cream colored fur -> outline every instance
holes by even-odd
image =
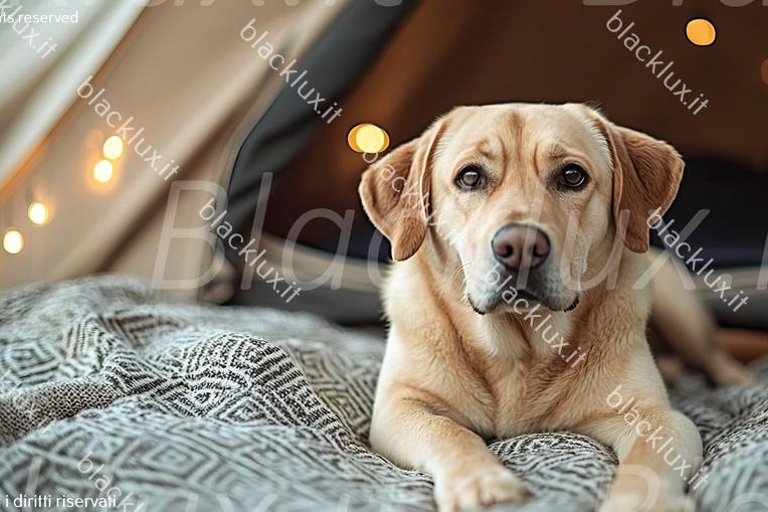
[[[396,262],[384,290],[385,307],[391,327],[376,396],[370,439],[373,448],[403,467],[428,471],[435,479],[435,501],[442,511],[525,500],[531,493],[522,480],[492,455],[484,440],[545,431],[567,431],[587,435],[614,449],[621,463],[602,509],[626,512],[648,504],[655,510],[678,510],[683,508],[685,483],[698,466],[703,449],[698,431],[686,417],[672,409],[646,339],[647,321],[652,308],[652,290],[633,286],[648,267],[648,228],[640,224],[655,207],[663,212],[675,196],[682,172],[682,161],[672,147],[640,133],[615,126],[594,110],[575,104],[557,106],[512,104],[458,108],[440,119],[419,138],[395,150],[366,171],[360,191],[364,204],[373,221],[392,242]],[[557,266],[547,271],[546,308],[532,300],[523,311],[497,301],[498,292],[488,289],[488,278],[494,267],[489,241],[496,229],[510,222],[532,223],[549,233]],[[617,385],[624,400],[631,399],[641,419],[674,438],[668,446],[692,465],[680,475],[608,401]],[[557,352],[525,318],[529,312],[550,316],[548,336],[558,332],[583,358],[576,364]],[[591,175],[588,186],[579,192],[560,192],[551,185],[565,161],[577,161]],[[467,192],[455,187],[455,174],[469,163],[484,167],[489,185],[482,190]],[[688,338],[705,344],[695,332]],[[577,308],[564,311],[577,298]]]

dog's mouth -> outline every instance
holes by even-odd
[[[476,313],[480,315],[485,315],[488,310],[489,309],[482,309],[476,305],[471,296],[472,295],[466,294],[465,296],[468,303],[475,313]]]
[[[498,296],[493,299],[490,303],[482,307],[475,301],[469,293],[465,294],[466,300],[475,313],[483,315],[502,309],[506,312],[513,312],[518,313],[522,310],[528,310],[538,305],[543,306],[553,311],[561,311],[565,313],[569,313],[577,308],[580,302],[580,297],[578,293],[573,301],[566,307],[558,306],[554,301],[540,298],[536,295],[527,290],[518,290],[515,299],[509,302]],[[520,303],[521,299],[525,301],[526,307],[521,309]]]
[[[572,303],[566,308],[562,311],[567,313],[572,311],[574,310],[578,307],[580,299],[579,295],[577,295]]]

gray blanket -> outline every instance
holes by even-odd
[[[33,285],[0,294],[0,510],[102,510],[148,511],[433,510],[431,477],[419,472],[402,470],[368,449],[367,434],[383,341],[369,335],[338,328],[312,316],[263,309],[215,307],[168,302],[135,280],[104,277],[52,285]],[[768,510],[768,384],[748,389],[707,389],[700,379],[692,377],[673,396],[674,404],[696,422],[704,438],[706,481],[693,493],[702,511]],[[542,433],[493,442],[490,448],[534,490],[535,498],[520,510],[589,511],[603,498],[617,462],[611,451],[589,438],[565,433]],[[763,383],[768,383],[768,363],[753,367]]]

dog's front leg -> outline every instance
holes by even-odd
[[[649,410],[640,411],[639,418],[630,423],[623,421],[618,427],[620,431],[612,444],[619,457],[620,463],[615,477],[601,511],[606,512],[651,511],[674,511],[693,510],[686,502],[685,487],[701,462],[702,446],[699,432],[691,421],[680,413],[666,409]],[[616,422],[610,428],[617,427]]]
[[[381,400],[377,400],[372,423],[370,438],[373,448],[401,466],[428,471],[433,476],[435,483],[435,499],[440,511],[453,511],[504,502],[521,502],[530,495],[526,486],[493,455],[479,436],[438,411],[444,408],[444,404],[434,404],[434,397],[410,387],[404,387],[398,391],[392,388],[380,393]]]

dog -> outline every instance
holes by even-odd
[[[376,393],[370,436],[371,447],[402,468],[425,470],[435,478],[434,498],[441,512],[529,499],[530,489],[488,450],[485,440],[543,431],[567,431],[587,435],[612,448],[621,463],[601,509],[626,512],[650,505],[655,510],[683,510],[686,486],[701,460],[702,444],[698,430],[686,416],[673,410],[645,334],[651,309],[662,311],[660,326],[691,360],[721,383],[746,383],[749,379],[743,368],[707,339],[708,313],[681,287],[677,270],[667,263],[647,286],[636,286],[649,267],[649,215],[662,215],[676,196],[685,165],[673,147],[646,134],[613,124],[597,110],[582,104],[544,105],[512,104],[458,107],[433,123],[421,136],[396,148],[364,171],[359,190],[366,214],[391,244],[394,264],[384,286],[384,306],[390,323],[387,346]],[[649,430],[659,429],[671,440],[666,447],[686,462],[681,469],[671,465],[645,441]],[[613,392],[629,400],[642,421],[631,425],[611,404]],[[634,469],[647,468],[658,480]]]

